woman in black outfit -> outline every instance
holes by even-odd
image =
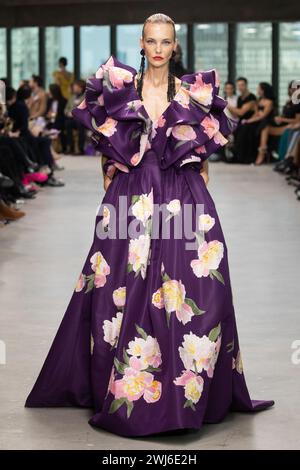
[[[273,121],[276,111],[277,105],[272,85],[265,82],[260,82],[257,88],[258,100],[253,114],[250,118],[241,120],[239,131],[236,135],[236,138],[234,146],[234,151],[236,158],[236,160],[240,163],[250,164],[255,162],[260,142],[260,136],[263,129]]]
[[[47,103],[47,107],[46,116],[48,120],[47,127],[48,129],[52,129],[52,128],[60,130],[60,139],[63,152],[66,152],[66,146],[65,123],[65,108],[67,103],[67,99],[62,95],[59,85],[55,84],[49,84],[49,98]]]

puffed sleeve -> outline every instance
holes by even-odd
[[[220,84],[216,70],[213,69],[208,71],[198,72],[184,76],[182,90],[176,98],[177,103],[173,108],[173,112],[174,116],[171,115],[167,134],[168,140],[164,149],[161,162],[162,168],[166,168],[172,165],[179,167],[189,163],[202,163],[213,153],[228,142],[227,136],[232,133],[238,124],[238,120],[226,109],[228,102],[218,95]]]
[[[149,123],[141,109],[141,103],[136,93],[133,80],[135,70],[117,60],[113,55],[106,62],[100,65],[94,77],[87,78],[86,88],[83,100],[72,112],[73,117],[78,120],[88,129],[92,132],[92,141],[95,148],[108,158],[104,165],[104,172],[110,175],[114,167],[121,171],[128,173],[131,168],[139,165],[150,145],[149,140]]]

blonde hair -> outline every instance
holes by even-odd
[[[159,23],[170,24],[173,26],[174,36],[174,41],[176,38],[176,33],[175,24],[173,20],[168,16],[162,13],[157,13],[153,14],[146,19],[143,25],[142,32],[142,36],[144,39],[144,30],[147,23],[152,23],[150,24]]]

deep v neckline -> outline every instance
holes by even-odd
[[[135,77],[134,75],[132,82],[135,93],[137,97],[141,102],[141,105],[147,117],[150,121],[153,124],[157,122],[163,117],[174,101],[175,101],[181,90],[183,81],[181,79],[181,82],[178,90],[171,101],[170,101],[168,105],[160,116],[154,120],[151,118],[146,108],[143,103],[143,102],[140,98],[135,85]]]

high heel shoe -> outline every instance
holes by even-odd
[[[255,166],[259,166],[264,163],[266,155],[268,150],[267,146],[263,146],[265,147],[258,147],[258,155],[255,162],[254,163]]]

